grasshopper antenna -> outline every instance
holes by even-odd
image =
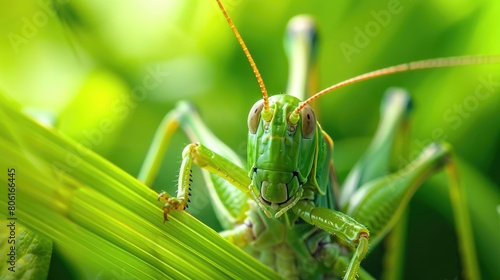
[[[476,56],[464,56],[441,58],[431,59],[412,62],[402,64],[381,69],[369,72],[343,81],[333,85],[317,93],[301,103],[294,111],[291,116],[292,119],[298,119],[298,114],[303,108],[314,100],[323,95],[336,89],[352,84],[365,80],[367,80],[378,77],[385,76],[397,73],[421,69],[438,68],[456,66],[482,64],[487,64],[500,63],[500,55],[488,56],[478,55]]]
[[[262,94],[264,102],[264,109],[262,113],[263,119],[269,122],[272,116],[269,105],[269,100],[267,91],[265,87],[264,82],[258,69],[246,45],[234,24],[223,6],[220,0],[216,0],[229,25],[231,29],[235,35],[249,62],[256,78],[259,84]]]

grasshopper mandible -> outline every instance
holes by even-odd
[[[434,59],[407,63],[370,72],[331,86],[306,99],[309,89],[308,80],[312,74],[309,66],[316,40],[314,25],[309,17],[298,17],[291,21],[288,31],[290,46],[288,50],[291,61],[288,94],[268,96],[263,80],[243,40],[221,3],[216,0],[247,57],[258,81],[263,97],[251,108],[248,118],[248,156],[246,170],[237,156],[210,132],[190,105],[184,102],[166,116],[156,136],[139,178],[149,186],[156,174],[159,161],[172,133],[180,126],[187,132],[193,142],[183,150],[177,197],[172,197],[163,192],[158,196],[165,201],[164,220],[172,210],[184,210],[190,201],[191,168],[193,163],[203,169],[207,185],[214,201],[216,213],[226,230],[220,234],[232,243],[243,247],[285,278],[307,278],[320,275],[343,277],[347,279],[371,279],[370,275],[359,266],[370,248],[376,245],[396,223],[414,193],[425,179],[444,168],[449,175],[452,200],[465,267],[469,278],[478,280],[479,274],[468,214],[457,178],[450,147],[447,143],[433,143],[423,150],[420,156],[403,169],[390,173],[389,166],[392,153],[401,151],[391,149],[397,142],[402,141],[411,105],[410,96],[400,89],[392,89],[387,95],[383,105],[383,113],[377,134],[367,152],[349,175],[341,188],[338,184],[332,159],[333,142],[317,121],[310,102],[337,88],[371,78],[417,69],[500,62],[500,56],[474,56]]]

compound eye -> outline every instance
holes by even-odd
[[[305,138],[312,138],[315,132],[316,128],[316,121],[314,113],[311,107],[310,106],[306,106],[301,110],[302,118],[302,137]]]
[[[254,134],[256,133],[258,128],[262,110],[264,105],[264,100],[261,99],[254,104],[249,113],[248,118],[248,126],[250,133]]]

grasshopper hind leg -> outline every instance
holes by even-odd
[[[419,157],[398,171],[397,159],[409,158],[409,113],[412,103],[410,97],[403,89],[390,89],[382,105],[382,117],[377,133],[367,151],[351,172],[342,187],[340,202],[341,209],[347,214],[367,227],[370,232],[370,245],[374,246],[378,243],[388,234],[399,234],[392,240],[404,240],[405,229],[400,227],[397,233],[391,232],[401,218],[405,218],[404,212],[415,192],[425,180],[433,174],[445,169],[449,178],[450,194],[460,247],[465,269],[470,279],[479,279],[479,274],[471,228],[465,201],[465,197],[458,181],[450,145],[443,143],[435,143],[428,146],[422,151]],[[402,266],[400,259],[391,262],[391,265]],[[389,256],[386,260],[394,259],[395,254],[399,253],[389,252]],[[395,246],[405,246],[400,243]]]

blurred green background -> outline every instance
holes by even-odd
[[[196,104],[208,126],[223,141],[245,159],[248,109],[260,98],[260,91],[246,59],[214,1],[204,0],[171,1],[167,0],[129,1],[43,1],[0,2],[0,87],[23,105],[28,113],[52,112],[57,119],[57,127],[65,134],[87,146],[131,174],[137,175],[156,128],[165,114],[180,100],[188,100]],[[500,5],[498,1],[308,1],[259,1],[228,0],[223,2],[251,51],[271,94],[283,93],[286,89],[287,65],[282,42],[286,23],[294,15],[306,13],[316,18],[319,28],[319,84],[321,88],[362,73],[394,64],[429,58],[473,54],[494,54],[499,52],[500,31],[497,27]],[[323,96],[318,105],[321,125],[334,138],[336,167],[342,180],[367,145],[377,126],[380,103],[386,88],[395,86],[407,88],[414,98],[415,109],[412,120],[412,154],[431,141],[441,140],[451,142],[461,163],[462,180],[467,186],[483,277],[489,279],[500,277],[499,267],[494,265],[500,254],[500,95],[500,65],[483,65],[411,72],[360,83]],[[406,244],[405,279],[454,279],[461,276],[453,223],[443,175],[438,175],[418,191],[410,206],[409,234]],[[174,138],[154,188],[174,193],[181,152],[189,139],[179,132]],[[200,174],[196,169],[192,214],[217,230],[220,226],[213,216]],[[381,267],[382,247],[373,252],[363,264],[377,276]],[[389,11],[390,18],[380,19],[381,11]],[[346,54],[346,46],[354,52]]]

